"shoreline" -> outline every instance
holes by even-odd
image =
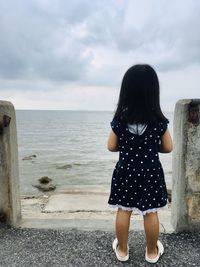
[[[79,185],[81,184],[77,184],[73,185],[64,185],[60,186],[60,184],[55,190],[47,191],[42,191],[38,190],[37,192],[33,193],[21,193],[21,198],[29,198],[39,197],[43,195],[51,195],[59,193],[74,194],[78,193],[83,194],[94,194],[98,193],[103,194],[109,194],[110,192],[110,188],[111,184],[103,184],[99,185],[89,184]],[[167,191],[171,194],[172,182],[170,181],[164,181],[166,182]]]

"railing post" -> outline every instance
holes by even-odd
[[[200,99],[182,99],[176,103],[174,115],[173,134],[173,143],[174,145],[172,157],[172,185],[171,222],[176,232],[177,231],[191,231],[200,230]]]
[[[18,154],[17,133],[16,124],[16,120],[15,111],[14,107],[12,103],[8,101],[0,101],[0,222],[15,226],[17,226],[21,218],[21,212],[20,189],[19,177]]]

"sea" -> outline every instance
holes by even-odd
[[[110,123],[115,112],[109,111],[80,111],[58,110],[16,110],[17,135],[18,139],[18,151],[20,188],[21,194],[33,194],[39,191],[34,185],[38,183],[38,179],[43,176],[47,176],[53,180],[57,190],[62,189],[63,186],[84,186],[91,185],[95,186],[102,185],[108,186],[111,181],[112,173],[119,156],[119,152],[111,152],[107,150],[107,141],[110,130]],[[165,174],[165,180],[168,186],[171,187],[172,171],[172,153],[159,154],[160,160],[163,166]],[[170,122],[168,126],[173,139],[173,112],[163,112]]]

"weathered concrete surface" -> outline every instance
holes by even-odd
[[[115,219],[116,209],[111,209],[107,206],[108,194],[102,193],[101,194],[99,188],[93,189],[93,194],[86,191],[80,193],[77,188],[76,193],[72,193],[72,188],[70,191],[71,193],[59,193],[51,195],[45,195],[38,197],[34,197],[22,198],[22,220],[19,225],[20,227],[35,228],[67,229],[73,227],[80,229],[90,230],[91,229],[105,230],[113,231],[115,223]],[[174,231],[170,221],[171,215],[171,208],[169,203],[169,208],[161,210],[158,212],[160,224],[160,232],[165,232],[169,233]],[[131,218],[131,229],[137,230],[144,230],[143,221],[143,216],[135,214],[133,214]],[[88,189],[92,191],[92,188]],[[91,203],[95,203],[92,206]]]
[[[107,204],[108,196],[107,194],[103,195],[104,194],[94,194],[88,193],[90,194],[55,194],[50,197],[49,200],[44,209],[44,212],[64,211],[66,210],[75,212],[87,210],[90,211],[97,211],[108,210]]]
[[[128,262],[122,263],[117,260],[111,246],[113,240],[115,236],[114,232],[102,231],[85,231],[74,229],[62,230],[40,229],[20,229],[4,227],[0,228],[0,236],[1,240],[0,245],[0,267],[7,267],[9,266],[26,267],[32,266],[37,267],[51,266],[56,267],[91,267],[100,267],[129,266],[140,267],[149,266],[184,267],[199,266],[200,250],[200,235],[188,233],[174,233],[168,234],[160,233],[159,240],[163,243],[165,251],[158,263],[153,265],[146,262],[144,257],[146,244],[144,231],[131,231],[129,236],[130,258]]]
[[[15,111],[14,107],[12,103],[8,101],[0,101],[0,122],[1,126],[0,141],[0,214],[1,220],[5,220],[9,224],[15,225],[20,220],[21,216],[21,208],[20,195],[19,180],[18,157],[17,133],[16,128],[16,120]],[[3,126],[3,117],[5,114],[11,118],[9,126]]]
[[[174,116],[174,132],[173,134],[174,138],[173,143],[174,143],[172,167],[173,171],[172,180],[172,215],[171,222],[176,231],[189,230],[193,231],[200,230],[200,99],[193,100],[189,99],[178,100],[176,104]],[[190,115],[190,109],[194,102],[197,112]],[[195,123],[195,116],[199,118]]]

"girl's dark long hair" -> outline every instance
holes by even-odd
[[[160,94],[159,81],[156,73],[154,69],[150,65],[144,64],[138,64],[129,68],[125,74],[122,80],[121,88],[118,101],[116,110],[114,116],[115,117],[125,122],[130,123],[150,123],[157,122],[161,120],[168,121],[162,112],[160,106]]]

